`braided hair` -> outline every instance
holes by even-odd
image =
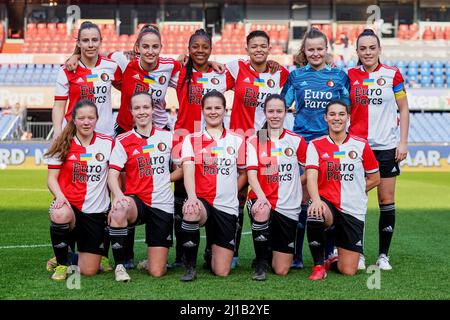
[[[186,82],[187,84],[187,93],[189,96],[190,86],[191,82],[193,73],[193,60],[191,56],[189,56],[188,61],[185,68],[186,68],[186,74],[184,80],[183,78],[183,83]],[[192,45],[196,37],[205,37],[209,43],[212,48],[212,40],[210,35],[203,29],[197,29],[194,34],[192,34],[189,40],[189,47]]]

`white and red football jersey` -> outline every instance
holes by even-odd
[[[58,182],[61,190],[68,201],[79,210],[84,213],[97,213],[106,212],[110,205],[109,191],[107,186],[108,168],[108,164],[112,150],[114,146],[114,140],[109,136],[94,132],[94,135],[89,146],[83,147],[75,136],[72,141],[71,147],[64,161],[61,161],[55,157],[48,159],[48,169],[59,169]]]
[[[182,147],[182,161],[194,161],[195,167],[195,186],[196,196],[205,200],[217,209],[232,215],[238,215],[238,208],[239,204],[237,196],[238,192],[237,187],[238,169],[245,169],[245,145],[244,138],[225,129],[220,139],[216,141],[206,131],[190,134],[184,139]]]
[[[348,71],[348,75],[350,83],[350,94],[352,110],[349,132],[351,134],[366,139],[373,150],[386,150],[396,148],[398,140],[397,134],[398,124],[396,96],[398,98],[406,96],[403,77],[397,68],[379,64],[376,70],[370,73],[366,72],[362,66],[352,68]]]
[[[133,127],[133,119],[131,113],[131,98],[134,93],[139,92],[147,92],[151,94],[154,108],[153,115],[153,124],[161,129],[169,123],[168,114],[165,109],[166,106],[165,97],[171,77],[181,69],[181,64],[170,58],[159,58],[158,62],[154,70],[148,72],[142,69],[139,58],[128,61],[123,52],[115,52],[110,54],[110,58],[118,63],[123,73],[123,81],[121,87],[121,103],[116,122],[123,130],[130,131]]]
[[[266,120],[263,109],[265,99],[272,94],[279,93],[287,80],[289,72],[286,68],[282,67],[275,74],[270,74],[268,67],[265,73],[259,73],[254,70],[249,61],[237,60],[226,64],[229,71],[235,80],[235,91],[230,123],[230,129],[249,136],[249,132],[245,134],[248,130],[253,131],[258,131],[264,124]]]
[[[300,181],[300,165],[305,166],[307,145],[305,140],[300,136],[292,132],[285,129],[278,140],[263,142],[256,136],[251,137],[247,143],[247,170],[257,170],[258,180],[260,185],[272,207],[272,209],[289,218],[297,221],[301,210],[302,193],[302,189]],[[252,189],[249,194],[249,199],[258,199]]]
[[[202,113],[201,102],[204,95],[210,91],[216,90],[222,93],[233,88],[234,86],[234,79],[228,71],[221,74],[217,73],[210,68],[206,73],[199,72],[194,69],[191,78],[191,82],[189,86],[189,95],[188,93],[186,75],[186,68],[182,68],[180,72],[175,75],[171,80],[171,84],[176,90],[179,104],[179,108],[177,118],[174,129],[176,130],[181,128],[187,130],[189,133],[198,132],[204,127],[204,122],[202,118]],[[197,123],[197,128],[193,125]]]
[[[169,164],[171,153],[172,133],[154,127],[148,138],[142,136],[133,129],[118,136],[112,153],[109,167],[119,171],[125,169],[126,176],[125,190],[124,195],[137,195],[146,205],[174,214],[174,198],[171,186]]]
[[[194,69],[191,78],[191,82],[189,86],[189,95],[186,77],[186,67],[171,78],[171,84],[176,90],[179,104],[179,108],[174,128],[174,160],[177,161],[181,156],[181,144],[185,136],[190,133],[199,132],[205,127],[202,110],[201,103],[203,96],[208,92],[214,90],[218,91],[222,93],[234,87],[234,79],[228,71],[221,74],[214,72],[211,67],[206,73],[199,72]]]
[[[367,208],[367,201],[365,173],[374,173],[379,170],[379,166],[374,154],[366,140],[356,137],[348,135],[342,145],[335,145],[328,135],[311,141],[308,146],[307,152],[306,169],[316,169],[319,171],[318,176],[318,182],[319,194],[333,204],[338,210],[351,215],[360,220],[364,221]]]
[[[112,84],[120,84],[122,77],[122,73],[117,63],[100,55],[94,68],[88,69],[80,60],[75,72],[68,72],[64,66],[60,68],[57,78],[54,100],[70,100],[64,117],[63,127],[70,121],[73,108],[76,103],[81,99],[87,99],[93,101],[97,107],[99,117],[96,127],[97,132],[113,136],[114,132],[114,127],[112,111],[111,88]]]

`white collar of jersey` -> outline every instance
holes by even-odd
[[[156,63],[155,68],[149,71],[147,71],[142,67],[141,62],[141,57],[139,57],[138,60],[138,65],[139,67],[143,72],[150,73],[154,71],[158,68],[159,64],[159,59],[158,57],[157,64]]]
[[[80,57],[79,61],[79,65],[84,68],[89,69],[91,69],[85,65],[82,61]],[[98,66],[99,65],[101,60],[101,56],[99,55],[98,54],[98,58],[96,63],[94,67],[94,68]]]
[[[215,138],[211,136],[211,134],[207,131],[206,126],[203,129],[203,133],[207,138],[211,140],[215,140]],[[223,126],[223,130],[222,134],[219,139],[221,139],[225,136],[226,132],[225,126],[224,128]]]
[[[75,143],[80,146],[85,147],[80,140],[76,134],[75,133],[73,140],[74,138]],[[95,142],[96,138],[96,133],[94,130],[91,140],[88,145],[91,145]]]
[[[256,71],[252,65],[250,60],[247,60],[247,63],[250,69],[255,72],[258,73],[266,73],[270,71],[269,68],[269,67],[266,63],[266,70],[264,72],[260,72]]]
[[[315,71],[321,71],[325,69],[325,70],[329,71],[333,68],[328,64],[326,64],[324,68],[319,70],[317,70],[313,69],[311,65],[309,63],[304,67],[306,71],[307,70],[312,69]]]
[[[351,136],[347,133],[349,132],[346,132],[346,136],[344,140],[342,141],[341,145],[342,145],[348,141],[350,137]],[[329,134],[326,136],[328,141],[333,144],[337,145],[333,139],[331,138]]]

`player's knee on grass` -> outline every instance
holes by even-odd
[[[352,276],[356,274],[358,269],[356,268],[359,266],[352,266],[349,264],[340,263],[340,261],[338,261],[338,269],[341,274],[349,276]]]
[[[290,269],[290,264],[289,266],[285,266],[272,264],[272,268],[274,272],[276,275],[285,276],[287,275]]]
[[[164,268],[152,266],[151,265],[148,269],[148,274],[153,277],[158,278],[163,277],[166,273],[166,269]]]
[[[215,266],[212,268],[215,275],[221,277],[227,277],[230,273],[230,267],[222,266]]]

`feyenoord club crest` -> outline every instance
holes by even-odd
[[[333,80],[330,80],[327,82],[327,86],[330,87],[330,88],[335,86],[335,84]]]
[[[274,80],[270,79],[267,81],[267,85],[271,88],[272,88],[276,85],[275,84]]]
[[[234,155],[235,153],[235,149],[233,147],[229,146],[228,148],[227,146],[227,153],[230,155]]]
[[[164,152],[167,148],[166,144],[164,143],[159,143],[158,146],[158,150],[162,152]]]
[[[214,77],[214,78],[211,79],[211,83],[214,85],[218,85],[220,83],[219,79],[218,79]]]
[[[101,76],[102,81],[107,82],[109,79],[109,75],[106,73],[102,73]]]
[[[105,157],[102,153],[98,153],[95,155],[95,159],[100,162],[104,160],[105,158]]]
[[[294,150],[292,148],[288,147],[289,148],[286,148],[284,152],[286,156],[290,157],[294,154]]]
[[[384,78],[380,77],[381,78],[377,79],[377,84],[380,86],[382,86],[386,84],[386,80]]]
[[[166,77],[165,76],[161,76],[160,78],[159,76],[159,84],[163,85],[163,83],[164,85],[166,81]]]
[[[356,159],[358,156],[357,152],[355,151],[350,151],[348,155],[351,159]]]

